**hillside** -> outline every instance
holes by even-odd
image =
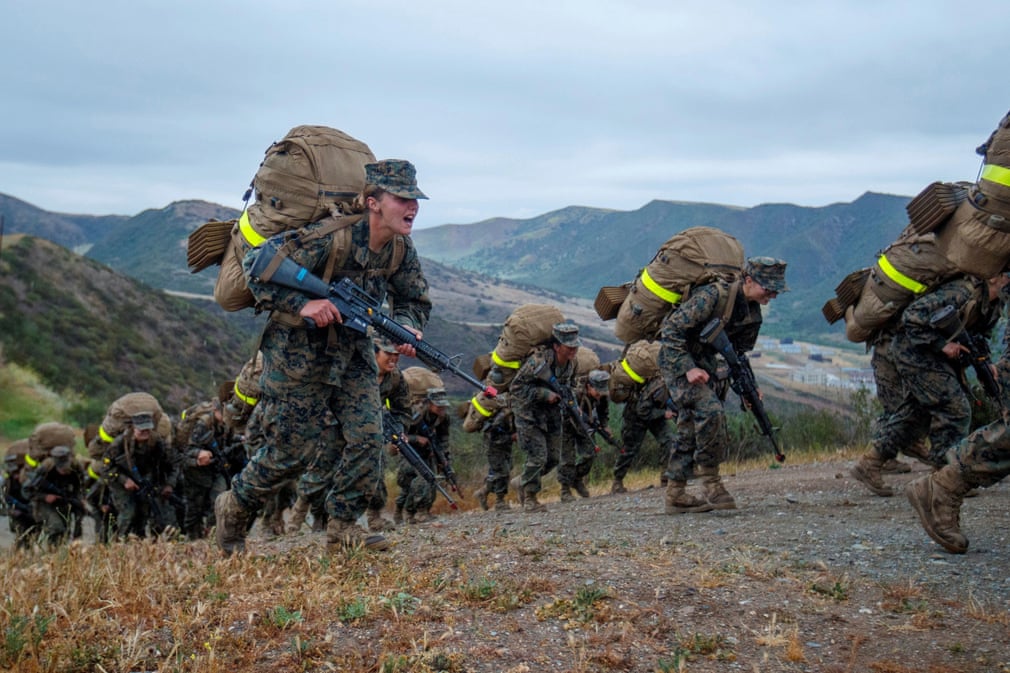
[[[24,236],[7,236],[0,262],[0,335],[4,358],[37,373],[46,385],[83,405],[80,422],[93,421],[113,399],[135,389],[153,393],[173,413],[213,394],[221,382],[233,377],[252,350],[250,335],[239,333],[218,317],[183,300],[165,295],[102,265],[45,240]]]

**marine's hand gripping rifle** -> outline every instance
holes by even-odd
[[[719,352],[727,362],[730,374],[730,385],[753,414],[763,435],[769,439],[773,447],[775,459],[779,462],[784,462],[785,456],[778,445],[774,435],[774,428],[764,408],[751,368],[745,357],[738,355],[722,327],[721,318],[713,318],[702,330],[699,337],[702,342],[709,344]]]
[[[421,477],[442,494],[452,509],[457,509],[457,504],[439,482],[437,477],[428,464],[405,439],[403,428],[388,409],[383,409],[382,416],[384,438],[386,442],[394,444],[400,453]]]
[[[956,306],[948,304],[934,313],[930,318],[929,323],[940,335],[949,340],[964,346],[968,350],[967,354],[962,353],[961,361],[963,365],[970,364],[974,370],[977,378],[987,396],[1003,409],[1004,406],[999,383],[993,374],[991,361],[987,347],[982,339],[968,333],[962,326]]]
[[[278,246],[275,241],[269,240],[260,247],[250,272],[259,282],[273,284],[303,292],[311,297],[328,299],[340,312],[343,326],[367,335],[369,326],[383,336],[398,344],[408,344],[416,350],[416,357],[425,364],[439,371],[449,371],[493,398],[497,393],[496,389],[485,385],[460,367],[456,358],[451,357],[419,338],[404,326],[381,313],[379,302],[346,277],[328,284],[286,256],[278,257]]]

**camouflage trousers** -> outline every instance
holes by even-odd
[[[716,467],[725,461],[728,452],[729,438],[724,407],[711,385],[690,385],[684,377],[679,377],[672,399],[678,410],[677,433],[667,465],[665,476],[672,481],[687,481],[693,474],[695,466]]]
[[[1006,420],[1001,419],[977,429],[952,449],[948,454],[950,460],[956,460],[967,483],[973,486],[987,487],[997,483],[1010,474],[1010,426]]]
[[[971,413],[970,403],[953,369],[941,362],[927,363],[920,357],[895,357],[896,370],[904,382],[903,396],[896,409],[881,420],[876,429],[873,443],[879,455],[886,460],[895,458],[900,451],[915,444],[928,434],[931,446],[930,459],[938,467],[946,463],[945,453],[967,435],[970,427]]]
[[[435,489],[428,481],[419,475],[406,459],[401,458],[397,474],[396,481],[400,491],[396,499],[396,509],[403,509],[410,514],[428,511],[434,503],[435,497]],[[431,466],[431,459],[419,452],[420,457]],[[437,473],[434,467],[432,471]]]
[[[668,419],[663,416],[650,419],[644,419],[636,414],[625,413],[622,420],[621,439],[623,450],[618,453],[614,468],[614,479],[623,479],[631,468],[639,453],[647,434],[651,434],[658,444],[662,461],[661,467],[665,466],[674,450],[676,439],[676,433]]]
[[[489,493],[493,493],[502,498],[507,494],[513,462],[513,441],[511,433],[494,429],[483,431],[482,443],[488,463],[488,472],[485,480]]]
[[[559,408],[556,413],[549,416],[546,422],[531,423],[517,414],[515,420],[519,448],[525,452],[526,460],[520,479],[522,487],[527,494],[538,494],[542,488],[542,478],[558,464],[562,440],[561,413]]]
[[[63,504],[59,505],[36,501],[33,504],[33,517],[39,527],[39,534],[51,543],[56,544],[65,542],[72,538],[79,538],[82,534],[82,524],[81,517],[76,515],[71,506]]]
[[[131,534],[144,538],[148,532],[154,535],[158,535],[170,526],[175,527],[178,523],[175,510],[171,503],[156,493],[152,494],[149,498],[139,496],[136,491],[129,491],[119,483],[115,482],[109,485],[111,499],[115,515],[115,532],[117,538],[124,539]],[[155,487],[158,491],[161,487]]]
[[[382,443],[380,405],[374,372],[361,361],[359,366],[347,367],[342,385],[338,386],[309,381],[291,387],[282,398],[263,394],[250,423],[249,432],[258,448],[240,474],[233,479],[232,490],[240,505],[249,512],[259,511],[274,492],[281,488],[287,480],[298,478],[311,467],[320,488],[326,491],[326,510],[330,517],[353,522],[363,513],[374,495],[381,476],[381,449]]]
[[[578,482],[585,479],[591,471],[596,454],[596,447],[592,440],[578,435],[566,426],[561,442],[557,470],[557,478],[559,483],[564,486],[574,487]]]
[[[185,468],[183,483],[183,496],[186,503],[186,509],[182,529],[185,534],[191,537],[200,538],[204,536],[204,531],[215,525],[214,502],[218,495],[227,490],[227,485],[224,477],[216,466]]]

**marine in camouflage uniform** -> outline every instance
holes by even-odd
[[[250,251],[243,262],[249,286],[258,308],[275,311],[260,340],[264,363],[258,409],[262,408],[264,442],[227,491],[216,499],[217,543],[227,553],[244,549],[247,524],[270,495],[283,481],[297,477],[318,458],[320,466],[337,465],[326,499],[328,516],[327,538],[330,543],[351,546],[364,542],[369,548],[385,548],[389,544],[380,535],[367,538],[355,523],[375,494],[381,474],[382,427],[376,363],[371,338],[339,324],[339,313],[332,303],[250,277],[250,269],[262,247]],[[432,307],[427,295],[428,285],[409,235],[417,209],[417,199],[426,197],[417,189],[414,166],[405,161],[390,160],[366,165],[365,216],[352,226],[350,251],[340,268],[332,269],[334,277],[347,276],[380,303],[389,297],[393,319],[411,329],[423,329]],[[291,260],[323,278],[336,233],[327,233],[290,251]],[[405,248],[401,264],[386,277],[397,245]],[[301,229],[307,236],[327,225],[327,219]],[[279,243],[298,237],[298,232],[286,232],[275,237]],[[401,344],[399,352],[413,356],[414,348]],[[315,329],[307,328],[305,318],[313,320]]]
[[[957,358],[968,349],[944,336],[940,329],[930,324],[932,318],[947,306],[954,306],[964,329],[982,335],[991,332],[1001,307],[997,294],[1008,280],[1003,275],[988,282],[966,276],[957,278],[916,299],[903,311],[890,346],[890,352],[898,374],[904,382],[904,393],[901,403],[878,427],[871,447],[851,470],[850,474],[877,495],[889,498],[895,492],[882,480],[881,469],[884,462],[895,458],[900,450],[921,440],[923,431],[928,427],[930,446],[929,461],[937,468],[946,464],[946,452],[969,433],[971,415],[970,400],[963,387],[963,368]]]
[[[874,375],[877,397],[883,409],[875,421],[874,430],[876,432],[898,408],[904,398],[904,384],[891,352],[897,321],[893,320],[875,332],[868,343],[872,347],[870,364]],[[928,430],[920,427],[920,438],[910,446],[902,447],[901,452],[922,462],[928,462],[928,452],[926,442]],[[909,472],[910,468],[906,463],[893,459],[882,464],[882,472],[901,473]]]
[[[211,400],[192,406],[183,412],[177,437],[185,440],[185,444],[178,447],[183,459],[183,488],[186,507],[182,530],[191,539],[202,539],[208,530],[215,525],[213,507],[215,499],[228,488],[232,473],[232,464],[244,464],[244,456],[233,456],[236,445],[230,427],[225,423],[222,404],[216,397]],[[189,426],[188,438],[183,437],[182,426]],[[238,447],[244,454],[244,448]]]
[[[586,481],[592,468],[598,449],[592,436],[585,436],[574,420],[566,415],[557,474],[557,479],[561,487],[560,498],[562,502],[574,501],[573,488],[580,497],[589,498],[590,494]],[[609,396],[608,385],[611,374],[603,370],[593,370],[577,378],[574,388],[574,395],[583,418],[591,431],[609,435]]]
[[[417,455],[431,467],[433,473],[438,474],[440,469],[435,457],[433,444],[437,446],[449,461],[450,420],[447,411],[450,405],[444,388],[428,388],[424,399],[414,404],[410,421],[404,426],[406,440],[416,451]],[[436,489],[416,471],[406,459],[401,457],[396,480],[400,491],[395,500],[396,508],[394,519],[397,523],[404,521],[411,524],[431,521],[435,518],[430,511],[435,499]]]
[[[947,464],[931,474],[917,479],[906,485],[905,494],[918,515],[923,528],[931,538],[951,553],[965,553],[970,543],[960,529],[960,509],[966,494],[974,488],[991,486],[1003,480],[1010,472],[1010,423],[1005,412],[1002,418],[977,429],[950,449],[946,456]],[[1010,330],[1005,330],[1003,337],[1003,351],[995,367],[1001,390],[1003,409],[1010,409]]]
[[[33,507],[33,517],[39,523],[41,536],[53,546],[81,536],[83,519],[87,513],[84,501],[82,467],[76,461],[70,447],[58,446],[51,449],[49,455],[33,470],[28,473],[23,488],[24,493]]]
[[[32,507],[23,489],[23,478],[25,470],[25,457],[28,453],[28,439],[16,441],[9,447],[4,457],[3,488],[4,510],[8,518],[10,530],[14,537],[16,548],[28,548],[38,536],[39,527],[32,514]]]
[[[522,474],[513,481],[525,512],[546,512],[546,506],[537,500],[537,495],[542,489],[542,477],[558,464],[563,430],[562,397],[550,387],[572,386],[575,376],[577,351],[581,344],[577,326],[565,323],[554,325],[550,344],[538,347],[523,362],[510,385],[510,405],[514,416],[519,448],[526,453],[526,460]]]
[[[721,482],[719,466],[727,457],[729,439],[723,403],[716,392],[717,370],[716,349],[700,340],[700,332],[715,318],[721,319],[723,328],[735,351],[742,355],[754,347],[762,323],[761,306],[788,289],[784,277],[786,263],[766,256],[747,259],[742,281],[730,283],[720,280],[693,289],[690,296],[669,313],[662,323],[658,365],[678,411],[678,434],[667,465],[666,514],[674,514],[735,508],[735,502]],[[687,481],[693,475],[701,477],[706,496],[700,499],[685,492]]]
[[[488,496],[493,494],[495,498],[495,511],[506,511],[511,508],[506,500],[509,484],[509,479],[513,464],[513,447],[516,437],[516,432],[513,415],[508,406],[508,393],[499,393],[497,397],[501,406],[488,416],[481,431],[482,435],[482,447],[488,463],[488,471],[483,485],[474,493],[483,510],[489,510]]]
[[[142,413],[132,416],[131,421],[104,451],[100,476],[107,481],[116,515],[116,537],[122,540],[132,534],[143,538],[149,531],[157,535],[176,525],[176,517],[172,499],[180,499],[174,492],[174,485],[180,482],[181,466],[178,455],[161,435],[153,432],[154,422],[151,413]]]
[[[676,439],[676,431],[670,422],[676,415],[671,396],[662,375],[656,375],[633,389],[626,400],[622,413],[621,446],[614,468],[614,478],[611,488],[611,493],[623,493],[627,490],[623,481],[638,455],[647,433],[652,435],[658,444],[664,465],[673,451]],[[667,479],[664,474],[662,478],[662,486],[666,487]]]

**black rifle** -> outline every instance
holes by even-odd
[[[535,373],[538,380],[544,383],[549,389],[560,397],[562,404],[562,411],[567,414],[583,437],[591,441],[593,433],[586,420],[570,386],[561,384],[545,362],[541,371]]]
[[[485,385],[459,366],[460,356],[451,357],[416,336],[412,331],[382,313],[378,301],[346,277],[328,284],[289,258],[278,256],[278,243],[271,238],[260,247],[250,271],[251,275],[261,283],[270,283],[302,292],[312,297],[328,299],[340,312],[343,326],[367,335],[370,327],[383,336],[398,344],[408,344],[416,350],[416,357],[426,365],[438,371],[449,371],[493,398],[497,391],[493,387]],[[305,319],[311,328],[316,326],[311,320]]]
[[[700,340],[711,345],[726,360],[729,370],[731,387],[738,395],[746,408],[752,412],[758,424],[761,433],[769,439],[773,447],[775,459],[779,462],[783,462],[785,457],[774,436],[774,428],[765,410],[749,363],[746,356],[737,354],[730,340],[722,328],[721,318],[713,318],[702,330],[699,335]]]
[[[438,490],[445,498],[452,509],[457,509],[457,505],[450,495],[440,484],[436,475],[431,469],[427,462],[419,456],[414,448],[405,439],[402,425],[393,416],[389,410],[383,409],[383,430],[385,442],[394,444],[400,453],[421,477],[425,479],[430,485]]]
[[[176,507],[185,507],[185,500],[174,492],[169,494],[165,495],[155,488],[151,481],[141,476],[135,465],[131,469],[131,479],[140,487],[135,493],[136,497],[147,502],[159,523],[163,523],[166,519],[163,516],[159,500],[159,498],[163,498]]]
[[[9,511],[15,509],[24,513],[22,516],[31,515],[32,509],[30,505],[14,496],[6,494],[4,496],[4,502]]]
[[[73,512],[80,516],[84,516],[88,514],[86,505],[81,497],[74,497],[64,489],[48,480],[44,480],[39,483],[38,489],[41,493],[55,495],[70,506]]]
[[[1004,406],[999,383],[993,375],[988,345],[982,336],[969,334],[962,326],[955,306],[948,304],[934,313],[930,318],[929,325],[945,338],[965,347],[968,352],[961,354],[958,360],[961,366],[971,366],[986,395],[992,399],[1002,410]]]
[[[443,449],[434,429],[420,419],[419,424],[420,433],[428,439],[430,449],[435,460],[436,465],[442,473],[454,492],[463,498],[464,496],[459,486],[458,480],[447,455]]]

